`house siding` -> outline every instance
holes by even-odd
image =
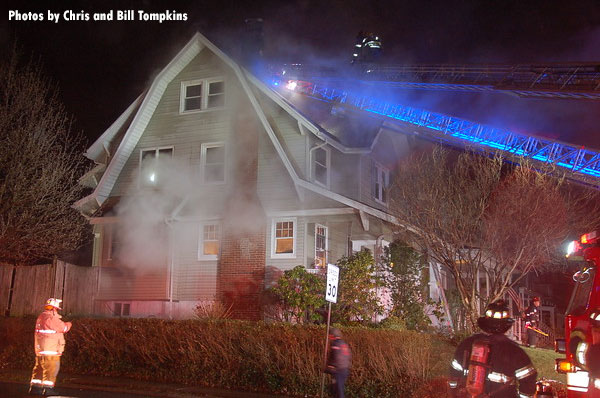
[[[275,134],[285,151],[297,174],[302,177],[307,178],[304,174],[306,167],[306,140],[305,135],[301,134],[298,121],[278,105],[263,94],[255,90],[255,94],[260,103],[261,107]]]
[[[127,195],[132,187],[138,187],[137,175],[139,170],[140,154],[141,149],[169,146],[174,146],[173,157],[188,167],[197,177],[199,182],[200,156],[202,143],[217,142],[229,142],[231,137],[232,101],[227,100],[244,94],[235,76],[228,67],[213,54],[209,50],[205,49],[198,54],[167,86],[143,134],[137,143],[118,178],[110,196],[118,196]],[[180,104],[181,82],[186,81],[211,78],[224,77],[225,84],[226,105],[224,109],[209,110],[186,114],[179,114]],[[214,194],[208,198],[214,200],[219,196],[224,195],[225,185],[211,185],[203,192],[207,195]]]
[[[217,260],[198,260],[198,252],[200,229],[203,224],[196,222],[179,222],[176,227],[176,237],[175,241],[177,244],[174,268],[175,272],[173,291],[173,298],[180,301],[201,301],[212,300],[216,298],[217,288]]]
[[[150,98],[148,104],[137,116],[140,137],[123,143],[133,149],[128,158],[114,158],[113,162],[124,165],[119,175],[106,175],[106,182],[115,183],[110,195],[130,207],[115,209],[116,216],[123,227],[136,222],[127,212],[144,205],[144,196],[134,198],[133,194],[141,191],[146,195],[165,191],[175,201],[154,212],[160,216],[156,223],[166,227],[166,238],[171,245],[164,259],[151,267],[133,266],[109,258],[112,232],[116,225],[103,224],[95,226],[98,264],[102,265],[99,304],[104,312],[116,302],[131,302],[132,316],[192,317],[194,305],[216,299],[232,307],[234,318],[259,319],[261,290],[274,279],[264,275],[277,275],[298,265],[309,267],[314,263],[314,234],[315,222],[328,227],[328,261],[333,264],[349,252],[349,239],[375,240],[380,234],[389,234],[389,225],[369,216],[369,231],[363,230],[359,213],[321,216],[296,216],[292,214],[312,214],[311,209],[349,209],[346,205],[305,188],[296,187],[290,173],[233,71],[206,47],[169,81],[164,80],[164,92],[158,99]],[[302,135],[296,119],[256,88],[252,88],[269,125],[298,178],[310,180],[309,148],[324,143],[307,130]],[[329,191],[369,204],[361,185],[365,186],[370,199],[370,179],[364,185],[365,156],[341,153],[329,145],[331,160]],[[157,189],[137,189],[141,149],[173,147],[173,159],[182,168],[181,185],[177,186],[173,178]],[[181,82],[222,77],[225,82],[226,106],[221,109],[179,114]],[[295,257],[291,258],[273,258],[271,251],[273,215],[290,212],[296,223]],[[226,143],[226,184],[201,184],[202,143]],[[198,257],[199,232],[203,222],[218,220],[221,227],[219,259],[205,260]],[[373,157],[385,156],[385,150],[398,154],[386,140],[373,153]]]
[[[257,192],[262,204],[265,209],[272,210],[286,210],[298,208],[300,201],[292,179],[275,149],[267,133],[259,135],[258,173],[257,180]]]
[[[399,161],[407,155],[409,151],[409,145],[406,136],[398,133],[390,132],[384,130],[380,134],[370,154],[361,156],[359,161],[360,167],[359,175],[360,181],[360,201],[370,206],[386,212],[389,211],[387,204],[382,204],[374,199],[372,190],[373,184],[372,168],[375,161],[390,170],[390,184],[392,184],[395,172]]]

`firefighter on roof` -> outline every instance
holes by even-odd
[[[70,330],[72,325],[71,322],[63,322],[57,311],[61,309],[60,305],[63,300],[51,298],[46,301],[45,309],[38,317],[36,321],[35,332],[34,345],[36,357],[34,366],[30,383],[30,394],[51,395],[56,381],[60,366],[60,357],[64,350],[65,343],[64,334]]]
[[[508,309],[504,301],[498,301],[489,305],[484,316],[477,320],[478,326],[485,332],[476,334],[462,341],[456,351],[451,363],[448,383],[451,397],[456,398],[478,397],[501,398],[525,398],[534,397],[537,372],[533,366],[527,354],[515,343],[506,337],[504,333],[510,329],[514,320],[509,318]]]
[[[540,313],[539,309],[540,303],[540,297],[533,297],[530,305],[525,311],[524,317],[525,321],[525,325],[527,337],[527,345],[530,347],[536,347],[539,335],[534,329],[538,329],[540,322]]]

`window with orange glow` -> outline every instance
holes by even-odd
[[[281,219],[279,220],[274,220],[273,229],[272,255],[275,257],[295,257],[295,234],[296,232],[294,219]]]
[[[217,259],[219,254],[220,244],[220,228],[218,223],[207,223],[200,226],[200,238],[198,254],[199,259]]]

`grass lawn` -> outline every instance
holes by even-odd
[[[538,380],[544,378],[559,381],[566,384],[566,375],[557,373],[554,369],[555,359],[556,358],[564,357],[564,354],[557,353],[550,349],[532,348],[523,347],[523,348],[529,356],[538,372]]]

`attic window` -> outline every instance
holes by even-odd
[[[216,81],[214,82],[209,82],[208,87],[207,108],[215,108],[224,106],[224,98],[225,100],[224,91],[224,81]]]
[[[225,104],[225,92],[224,81],[221,79],[200,79],[181,83],[180,113],[187,113],[200,111],[210,109],[215,109],[222,108]]]
[[[196,110],[200,110],[202,106],[202,83],[200,82],[196,84],[192,83],[188,85],[184,84],[183,91],[183,110],[184,112]]]

